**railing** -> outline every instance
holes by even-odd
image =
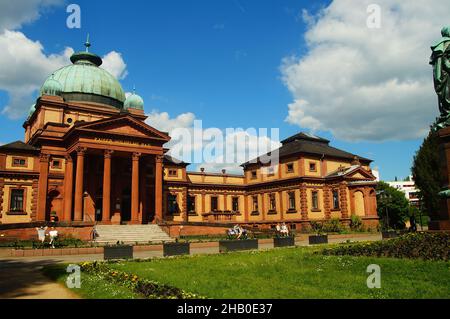
[[[229,211],[212,211],[208,213],[203,213],[202,216],[204,221],[213,222],[219,222],[226,221],[224,222],[231,221],[235,221],[236,219],[237,212]]]

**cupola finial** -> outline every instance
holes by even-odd
[[[91,45],[89,41],[89,34],[88,32],[86,41],[84,45],[86,48],[86,52],[89,52],[89,48]]]

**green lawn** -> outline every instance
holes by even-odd
[[[95,275],[86,273],[82,273],[81,280],[81,287],[78,289],[71,289],[71,291],[86,299],[133,299],[142,298],[141,296],[133,292],[129,289],[109,282]],[[44,267],[44,274],[65,286],[66,280],[68,275],[66,271],[67,265],[58,264]]]
[[[244,252],[163,259],[154,259],[147,261],[121,262],[108,264],[108,267],[137,275],[141,277],[180,288],[210,298],[450,298],[450,262],[444,262],[370,257],[326,256],[312,253],[319,248],[305,247],[298,247],[256,252]],[[92,275],[82,274],[82,285],[81,296],[88,298],[137,298],[135,294],[123,287],[118,287]],[[381,268],[381,289],[369,289],[366,284],[367,276],[366,269],[369,264],[378,264]],[[65,276],[62,272],[58,280],[64,280]]]

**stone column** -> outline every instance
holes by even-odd
[[[303,220],[307,220],[308,218],[308,212],[307,193],[307,188],[305,184],[302,184],[300,187],[300,195],[301,217]]]
[[[132,179],[131,202],[131,223],[136,224],[139,222],[139,159],[141,155],[140,153],[133,153],[132,158]]]
[[[111,159],[113,151],[111,150],[105,150],[104,155],[104,166],[103,181],[102,216],[102,222],[106,223],[110,222],[111,214]]]
[[[163,156],[159,155],[155,157],[155,216],[154,223],[161,222],[163,219],[162,203],[163,197],[162,191],[163,187]]]
[[[183,195],[182,208],[182,209],[184,213],[183,217],[184,216],[183,220],[187,223],[189,220],[189,211],[187,205],[187,200],[188,194],[187,187],[185,187],[184,189],[183,187],[182,197]]]
[[[339,186],[339,194],[341,214],[341,218],[345,219],[348,218],[349,218],[348,210],[347,195],[347,182],[341,182]],[[366,207],[366,212],[368,206],[364,206]]]
[[[84,177],[84,164],[85,154],[87,149],[80,146],[77,150],[77,159],[76,172],[75,191],[74,214],[74,221],[82,221],[83,215],[83,199]]]
[[[331,201],[330,194],[331,190],[329,186],[327,185],[326,184],[323,188],[323,193],[324,211],[325,219],[330,219],[331,217]]]
[[[39,174],[38,192],[37,215],[37,221],[45,221],[46,216],[47,200],[48,182],[49,164],[50,154],[40,154],[39,168],[40,176]]]
[[[280,220],[284,220],[284,206],[283,197],[283,193],[284,192],[280,191],[278,193],[279,202],[280,212]]]
[[[66,165],[65,169],[64,188],[64,214],[63,221],[67,221],[65,222],[71,221],[73,197],[73,160],[70,154],[65,157]]]

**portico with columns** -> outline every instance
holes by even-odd
[[[63,221],[79,223],[86,222],[96,222],[104,224],[121,223],[140,224],[162,220],[162,159],[165,151],[162,145],[171,139],[166,134],[158,131],[145,124],[127,115],[98,122],[84,123],[76,127],[61,139],[61,143],[69,142],[70,146],[65,155],[64,202]],[[41,172],[39,189],[42,194],[38,199],[38,210],[45,212],[47,203],[46,171],[48,171],[50,163],[47,156],[41,156],[40,163]],[[128,131],[125,137],[123,131]],[[120,130],[120,134],[114,133]]]

